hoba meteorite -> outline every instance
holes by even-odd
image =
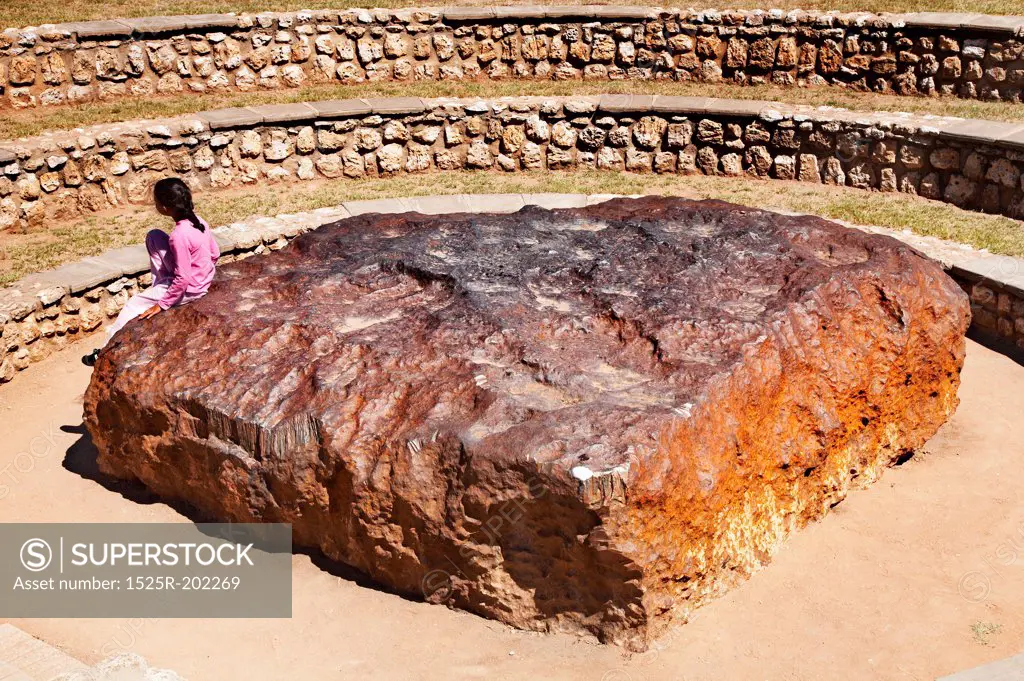
[[[105,473],[140,481],[166,499],[183,500],[215,520],[292,522],[295,542],[359,569],[386,586],[528,629],[590,633],[603,640],[642,650],[659,631],[766,562],[790,531],[824,514],[848,492],[926,441],[955,409],[969,310],[966,297],[939,266],[898,241],[814,218],[785,216],[721,202],[653,198],[615,200],[587,208],[548,211],[530,206],[515,214],[363,215],[321,227],[276,253],[225,265],[205,299],[125,328],[101,355],[85,399],[86,421]]]

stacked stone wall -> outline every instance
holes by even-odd
[[[943,95],[1020,102],[1024,86],[1024,17],[923,13],[900,15],[847,14],[800,11],[691,10],[630,7],[518,7],[364,10],[163,17],[65,24],[0,31],[0,106],[22,108],[187,92],[250,91],[295,88],[312,83],[340,83],[539,79],[556,81],[646,79],[788,85],[823,85],[903,95]]]
[[[156,180],[169,175],[181,176],[198,192],[238,187],[464,170],[512,173],[552,170],[601,170],[686,175],[752,176],[914,194],[967,208],[1019,218],[1024,216],[1024,125],[890,114],[866,114],[734,100],[614,95],[588,98],[512,98],[494,101],[396,99],[349,100],[222,110],[167,121],[97,127],[84,132],[55,133],[0,150],[0,230],[41,229],[77,215],[150,200],[150,188]]]

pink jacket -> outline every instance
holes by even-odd
[[[157,304],[165,310],[178,304],[187,296],[191,298],[198,297],[207,292],[214,278],[215,266],[220,254],[219,248],[209,226],[202,220],[206,231],[197,230],[189,220],[178,221],[170,235],[170,258],[173,264],[173,278],[165,294]]]

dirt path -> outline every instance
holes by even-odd
[[[779,679],[927,679],[1024,651],[1024,384],[1024,368],[972,342],[969,349],[959,411],[917,458],[890,472],[872,488],[854,493],[822,522],[795,535],[770,566],[723,599],[700,611],[692,623],[675,629],[647,654],[628,656],[615,649],[560,636],[526,634],[474,616],[406,600],[356,585],[318,569],[306,556],[294,556],[294,617],[290,620],[16,620],[12,623],[90,663],[126,647],[147,657],[154,666],[173,668],[191,681],[287,679],[588,679],[596,681]],[[0,391],[0,521],[154,522],[187,520],[163,504],[137,504],[62,466],[80,436],[81,399],[89,374],[77,359],[99,339],[76,346],[26,371]]]

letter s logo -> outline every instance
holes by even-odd
[[[52,560],[52,551],[48,543],[42,539],[34,538],[25,542],[21,549],[20,556],[22,564],[28,570],[32,572],[39,572],[46,569],[50,564]]]

